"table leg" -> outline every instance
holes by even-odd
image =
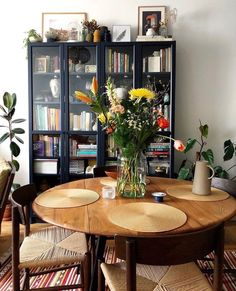
[[[106,237],[104,236],[99,236],[97,239],[95,255],[95,259],[92,272],[91,278],[90,291],[97,291],[98,279],[98,260],[103,258],[104,254],[105,247],[106,243]]]

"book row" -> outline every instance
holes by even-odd
[[[36,105],[34,106],[33,125],[35,126],[33,126],[35,130],[60,130],[60,109],[41,105]]]
[[[60,138],[57,136],[52,136],[42,135],[37,136],[38,140],[34,140],[33,143],[33,153],[34,157],[59,157],[61,146]]]
[[[143,72],[171,72],[171,61],[172,63],[171,56],[171,48],[164,48],[157,51],[155,51],[152,56],[148,56],[143,58]]]
[[[127,73],[131,72],[131,68],[132,60],[129,54],[120,52],[117,52],[117,51],[110,48],[108,50],[107,68],[107,72],[110,73]]]

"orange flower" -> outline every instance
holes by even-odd
[[[81,100],[82,101],[86,103],[91,104],[92,102],[91,98],[87,96],[87,95],[80,91],[75,91],[75,96],[76,98]]]
[[[112,127],[108,127],[106,130],[107,135],[108,134],[111,134],[113,132],[113,128]]]
[[[169,126],[169,121],[163,117],[161,117],[157,119],[157,123],[160,128],[163,129],[170,127]]]
[[[174,144],[174,148],[179,151],[182,152],[185,150],[185,146],[181,140],[175,140]]]
[[[95,76],[94,78],[93,76],[91,88],[91,92],[95,95],[97,94],[98,90],[98,82]]]

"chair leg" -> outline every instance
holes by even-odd
[[[101,269],[101,266],[102,260],[98,260],[98,291],[104,291],[105,289],[105,278]]]
[[[84,290],[87,291],[89,290],[91,277],[91,253],[86,253],[84,262],[83,263],[83,271],[81,270],[83,274],[83,278]]]

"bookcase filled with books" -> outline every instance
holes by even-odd
[[[175,41],[145,42],[139,42],[107,42],[99,43],[73,42],[31,43],[28,49],[29,77],[29,113],[30,181],[36,184],[39,192],[58,184],[78,179],[91,177],[94,165],[101,166],[115,164],[119,150],[111,136],[106,135],[99,123],[96,116],[88,104],[76,99],[75,93],[78,90],[88,94],[94,75],[98,80],[101,95],[105,90],[106,78],[111,77],[116,89],[117,94],[125,98],[131,88],[146,87],[156,92],[159,99],[157,110],[170,120],[170,127],[160,134],[174,137],[175,62]],[[157,137],[146,150],[148,165],[148,174],[154,175],[173,176],[173,146],[167,139]]]

